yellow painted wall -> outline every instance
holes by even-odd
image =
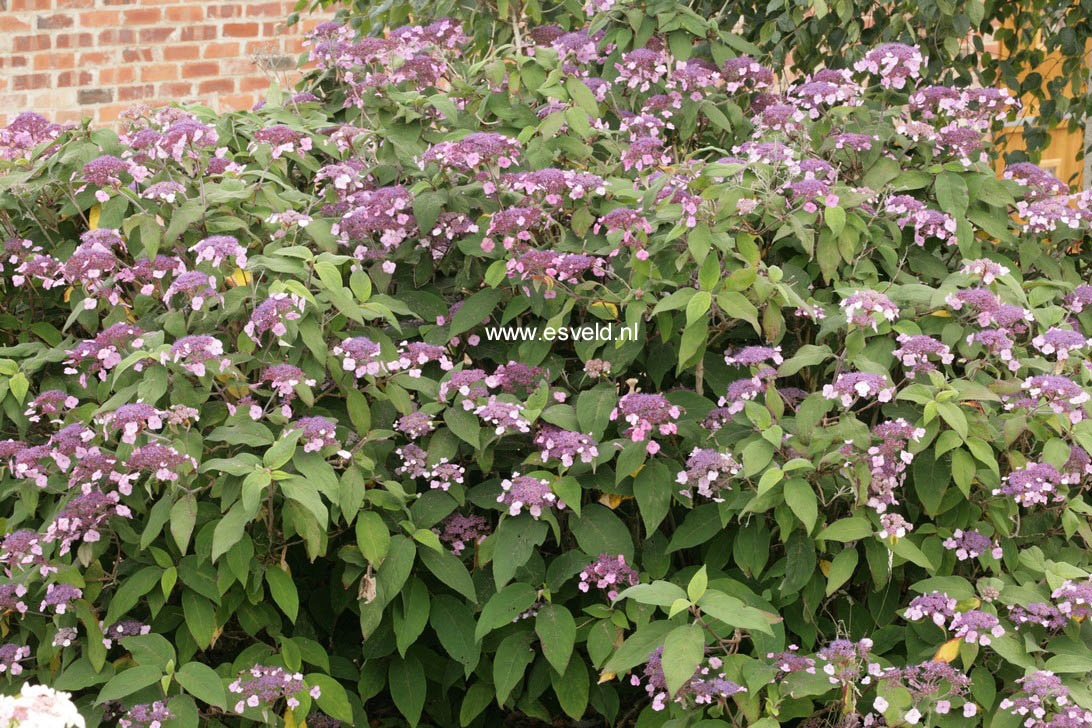
[[[1050,131],[1050,143],[1042,152],[1038,165],[1070,185],[1074,189],[1082,189],[1085,185],[1083,172],[1084,160],[1078,158],[1084,143],[1084,132],[1080,129],[1071,132],[1065,123]],[[1021,150],[1025,148],[1020,127],[1011,127],[1002,130],[995,137],[995,142],[1005,151]],[[1057,70],[1061,65],[1061,58],[1053,52],[1047,56],[1041,66],[1033,70],[1043,75],[1044,84],[1059,75]],[[1023,106],[1021,116],[1033,115],[1036,110],[1035,99],[1026,96],[1021,99]],[[994,54],[1003,53],[997,43],[986,43],[986,49]],[[1003,165],[999,161],[997,165],[999,172]]]

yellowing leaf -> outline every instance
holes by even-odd
[[[611,509],[615,509],[623,502],[629,498],[629,496],[619,495],[619,494],[603,493],[599,499],[599,503],[606,506]]]
[[[932,661],[950,663],[958,656],[960,647],[963,641],[962,638],[955,638],[944,643],[937,651]]]
[[[829,560],[819,560],[819,567],[822,573],[825,577],[829,577],[830,572],[832,564]]]
[[[101,211],[100,205],[94,205],[89,212],[88,224],[90,230],[98,230]]]
[[[69,302],[72,293],[74,289],[71,285],[65,291],[63,297],[64,302]]]
[[[616,677],[616,674],[611,672],[604,672],[600,674],[598,680],[598,684],[602,684],[608,682]]]
[[[596,314],[603,318],[607,318],[610,320],[618,319],[618,308],[615,304],[605,301],[596,301],[589,305],[589,310],[593,310],[597,309],[602,313]]]
[[[952,317],[952,313],[944,309],[941,309],[930,313],[931,316],[937,317],[948,318]]]
[[[252,275],[245,271],[237,267],[235,270],[227,280],[227,283],[231,286],[238,286],[249,285],[253,280]]]

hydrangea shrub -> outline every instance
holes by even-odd
[[[321,66],[309,87],[248,112],[217,116],[202,108],[134,109],[124,132],[60,127],[28,112],[0,132],[3,306],[0,312],[0,603],[5,611],[0,658],[0,721],[59,720],[91,726],[489,725],[507,716],[625,726],[1092,726],[1090,527],[1092,290],[1084,245],[1092,200],[1030,164],[993,174],[989,132],[1017,108],[1005,92],[931,85],[918,48],[888,43],[802,79],[780,78],[709,21],[681,9],[647,23],[603,4],[587,28],[534,27],[515,44],[474,51],[461,25],[445,18],[367,38],[327,23],[312,36],[309,55]],[[547,334],[606,325],[637,334],[605,340]]]

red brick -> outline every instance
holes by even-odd
[[[153,61],[153,53],[151,48],[125,48],[122,52],[122,60],[126,63],[146,63]]]
[[[204,76],[215,76],[220,74],[220,65],[216,62],[207,61],[207,62],[190,63],[183,66],[182,71],[183,78],[192,78]]]
[[[113,100],[113,89],[104,88],[90,89],[78,89],[77,96],[77,100],[80,105],[84,105],[109,102]]]
[[[140,70],[140,75],[141,81],[147,82],[152,81],[168,81],[177,80],[179,76],[179,67],[175,64],[161,63],[159,64],[150,64],[142,66]]]
[[[175,28],[169,27],[149,27],[139,29],[139,42],[143,44],[153,44],[158,45],[162,44],[170,38],[175,33]]]
[[[208,18],[216,18],[223,19],[241,17],[241,6],[237,4],[225,4],[223,5],[208,5],[206,9]]]
[[[70,27],[74,24],[74,20],[73,16],[65,14],[57,14],[46,16],[39,16],[37,19],[37,28],[40,30],[53,30],[66,28]]]
[[[240,91],[249,91],[266,90],[270,84],[270,80],[264,76],[255,76],[241,79],[239,83]]]
[[[118,120],[123,112],[132,106],[126,103],[122,105],[112,105],[99,107],[96,111],[96,117],[97,121],[103,124],[114,122]]]
[[[223,25],[223,33],[224,37],[253,38],[259,36],[259,25],[256,23],[229,23]]]
[[[281,3],[275,2],[267,3],[247,4],[246,9],[246,15],[249,17],[266,17],[270,16],[283,17],[284,13]]]
[[[235,92],[235,84],[233,79],[216,79],[201,82],[198,86],[198,93],[203,94],[214,94]]]
[[[59,74],[56,81],[57,88],[77,87],[81,87],[89,85],[93,83],[93,74],[89,71],[66,71]]]
[[[159,89],[159,95],[161,98],[180,99],[187,97],[192,93],[192,85],[187,82],[173,82],[169,83],[161,83]]]
[[[150,25],[160,22],[162,15],[161,9],[157,8],[138,8],[140,9],[126,10],[123,14],[125,25]]]
[[[98,45],[132,45],[135,41],[135,32],[130,29],[123,29],[113,28],[99,32]]]
[[[51,49],[50,36],[45,34],[37,34],[33,35],[17,36],[14,40],[14,51],[21,53],[31,52]]]
[[[137,67],[133,65],[119,65],[109,68],[103,68],[99,70],[99,84],[106,86],[114,86],[134,82],[136,78]]]
[[[95,10],[85,11],[80,14],[79,22],[82,27],[102,27],[115,26],[119,24],[121,15],[119,11],[113,10],[105,10],[97,9]]]
[[[75,53],[41,53],[34,56],[33,66],[35,70],[62,70],[74,68],[75,63]]]
[[[46,88],[50,85],[50,77],[48,73],[39,73],[35,74],[30,74],[18,75],[13,78],[12,89],[16,91]]]
[[[165,17],[168,21],[175,22],[182,22],[191,23],[200,21],[204,19],[204,14],[199,6],[192,6],[184,5],[180,6],[167,7],[165,10]]]
[[[11,0],[10,11],[49,10],[52,6],[52,0]]]
[[[30,24],[10,14],[0,14],[0,32],[21,33],[29,32],[31,28]]]
[[[94,0],[56,0],[56,5],[57,9],[85,9],[94,7]]]
[[[174,44],[164,47],[164,59],[169,61],[190,60],[194,60],[198,58],[200,53],[200,46],[194,45],[177,45]]]
[[[93,52],[84,52],[79,55],[78,63],[81,67],[96,66],[104,65],[113,62],[116,56],[114,52],[97,51]]]
[[[224,42],[220,43],[213,43],[205,44],[202,49],[204,58],[235,58],[239,56],[240,52],[240,44],[237,42]]]
[[[67,33],[54,36],[54,45],[56,49],[87,48],[92,46],[94,40],[92,34],[88,33]]]
[[[205,41],[217,39],[218,30],[217,26],[211,25],[202,25],[200,26],[190,26],[182,28],[180,36],[180,41]]]
[[[154,86],[150,84],[117,88],[117,93],[118,101],[133,101],[147,98],[155,95]]]

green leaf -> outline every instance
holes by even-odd
[[[827,226],[835,237],[839,236],[845,227],[846,221],[846,214],[844,208],[827,206],[824,211],[824,219]]]
[[[388,681],[391,697],[396,707],[411,727],[415,727],[420,719],[426,696],[426,684],[424,670],[419,660],[412,655],[404,659],[392,656],[388,671]]]
[[[222,555],[230,550],[234,545],[240,541],[245,533],[245,528],[251,519],[247,509],[242,501],[237,501],[219,522],[215,526],[211,548],[210,560],[214,562]]]
[[[580,517],[568,519],[569,526],[581,549],[590,556],[597,556],[602,553],[622,554],[628,562],[632,562],[634,549],[632,540],[628,528],[611,510],[599,504],[591,504],[584,508]]]
[[[503,705],[507,700],[511,692],[522,679],[526,669],[534,659],[535,653],[530,647],[531,633],[525,631],[511,634],[502,641],[497,649],[493,663],[493,676],[498,704]]]
[[[590,116],[597,119],[600,115],[598,104],[594,96],[582,79],[576,76],[570,76],[565,83],[565,87],[573,101]]]
[[[306,683],[310,686],[319,686],[320,694],[316,701],[320,709],[329,716],[348,724],[354,724],[354,716],[347,692],[340,682],[332,677],[321,673],[311,673],[306,676]]]
[[[118,700],[137,692],[158,682],[162,676],[162,672],[158,667],[147,665],[140,665],[120,672],[108,681],[99,692],[94,704],[99,705],[110,700]]]
[[[472,603],[477,603],[478,599],[473,581],[466,567],[459,558],[455,556],[445,549],[441,553],[426,547],[422,547],[417,550],[421,560],[433,575],[443,583],[463,596]]]
[[[222,679],[211,667],[199,662],[189,662],[177,670],[174,677],[185,690],[198,699],[210,705],[225,709],[227,702],[227,696]]]
[[[110,599],[104,623],[109,626],[114,624],[120,617],[124,615],[146,594],[159,582],[163,570],[153,566],[148,566],[139,570],[124,580]]]
[[[186,589],[182,594],[182,602],[185,625],[199,647],[203,649],[210,645],[216,628],[214,608],[211,603],[194,592]]]
[[[931,450],[925,450],[915,456],[912,467],[913,478],[915,491],[927,515],[932,519],[936,516],[951,477],[951,472],[945,460],[936,460]]]
[[[453,316],[448,336],[454,337],[482,324],[491,314],[503,297],[505,293],[499,289],[487,288],[478,291],[469,297]]]
[[[617,404],[618,396],[613,386],[603,383],[580,393],[576,402],[576,412],[581,431],[591,435],[594,439],[599,439],[608,426],[610,414]]]
[[[634,634],[630,635],[603,666],[601,671],[618,674],[624,673],[638,665],[647,662],[649,656],[655,649],[663,644],[665,638],[675,625],[668,621],[664,620],[649,623],[639,627]]]
[[[459,724],[465,728],[492,702],[494,693],[493,686],[486,682],[479,680],[471,685],[465,694],[460,709]]]
[[[265,578],[274,601],[278,605],[288,618],[290,622],[295,622],[298,615],[299,603],[299,597],[292,576],[277,566],[270,565],[265,571]]]
[[[536,614],[535,631],[540,640],[542,651],[547,660],[558,674],[564,674],[572,654],[576,633],[576,624],[569,610],[559,604],[547,604]]]
[[[390,543],[390,532],[380,516],[375,511],[362,511],[358,515],[355,525],[355,530],[357,545],[366,559],[374,565],[378,565],[386,556]]]
[[[830,596],[849,580],[856,568],[859,560],[859,556],[856,548],[844,548],[833,560],[827,578],[826,596]]]
[[[943,172],[937,176],[935,184],[935,191],[941,210],[955,218],[963,218],[966,214],[969,202],[968,188],[962,176],[951,172]]]
[[[865,517],[855,516],[841,519],[827,526],[816,535],[816,540],[830,540],[842,542],[856,541],[866,538],[872,534],[872,525]]]
[[[449,655],[463,666],[466,676],[470,676],[480,659],[481,647],[479,642],[473,637],[475,626],[473,614],[465,602],[446,594],[439,594],[432,599],[429,622],[444,649]]]
[[[513,619],[532,605],[537,598],[537,593],[534,588],[527,584],[521,583],[513,583],[496,592],[485,604],[479,616],[474,635],[477,641],[493,630],[510,623]]]
[[[563,674],[551,673],[551,683],[563,711],[574,720],[581,720],[588,706],[590,682],[588,669],[582,657],[577,653],[568,663]]]
[[[197,510],[196,499],[192,494],[186,493],[171,508],[169,525],[172,536],[181,553],[185,554],[196,520]]]
[[[816,561],[815,542],[800,530],[792,532],[786,544],[786,575],[780,586],[781,594],[790,594],[801,590],[808,584],[816,569]]]
[[[810,484],[805,480],[798,478],[794,478],[785,482],[783,488],[785,501],[793,512],[805,527],[806,532],[810,533],[813,529],[818,516],[818,500]]]
[[[667,515],[671,504],[673,478],[666,464],[655,459],[647,463],[634,480],[633,491],[645,529],[646,537],[651,535]]]
[[[674,696],[682,685],[689,681],[696,671],[698,666],[704,657],[705,645],[702,628],[696,624],[687,624],[674,629],[665,637],[662,663],[668,695]]]
[[[760,632],[773,636],[773,632],[770,626],[771,622],[763,611],[747,605],[739,599],[715,590],[709,590],[696,602],[702,612],[711,616],[729,626]]]
[[[371,429],[371,413],[367,400],[361,392],[355,389],[349,389],[346,394],[346,406],[351,421],[356,429],[356,434],[362,437],[366,436]]]
[[[505,518],[498,526],[493,536],[495,540],[495,549],[493,559],[493,573],[496,587],[501,588],[513,578],[518,568],[524,565],[535,551],[545,540],[549,528],[544,521],[533,519],[528,513],[521,516]]]

